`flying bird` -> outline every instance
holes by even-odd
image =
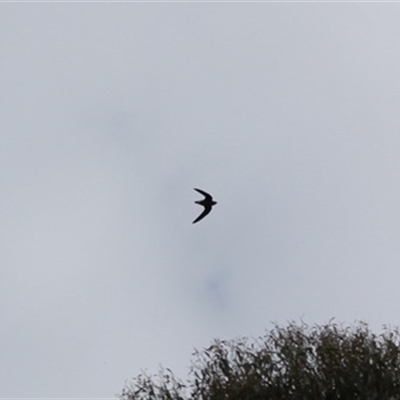
[[[204,208],[203,212],[192,222],[195,223],[199,221],[204,218],[207,214],[209,214],[212,208],[217,202],[214,201],[211,195],[207,193],[202,190],[195,188],[194,189],[205,197],[204,199],[199,201],[195,201],[195,203],[203,206]]]

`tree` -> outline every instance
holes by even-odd
[[[381,335],[373,334],[364,322],[352,327],[343,327],[331,322],[325,325],[309,327],[305,324],[297,325],[293,323],[284,328],[276,326],[262,337],[254,340],[243,338],[230,341],[217,340],[208,348],[201,352],[195,351],[188,381],[183,382],[175,377],[170,369],[162,370],[156,378],[145,374],[138,375],[130,385],[124,388],[120,396],[121,400],[298,400],[319,399],[334,400],[338,399],[351,400],[400,400],[400,338],[399,331],[385,328]]]

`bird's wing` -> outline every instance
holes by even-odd
[[[204,206],[204,210],[203,211],[192,223],[195,223],[199,221],[205,217],[206,215],[210,213],[212,207],[210,206]]]
[[[200,189],[195,188],[193,189],[200,193],[204,196],[205,196],[206,199],[211,201],[212,200],[212,196],[206,192]]]

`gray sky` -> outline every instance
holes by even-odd
[[[345,323],[363,320],[379,331],[383,324],[399,325],[400,237],[400,4],[231,3],[5,4],[0,4],[0,275],[0,397],[110,397],[121,392],[124,383],[143,369],[157,373],[160,363],[184,377],[194,348],[202,349],[214,339],[261,335],[273,320],[284,325],[288,320],[323,323],[332,318]],[[202,210],[194,201],[201,198],[192,187],[208,190],[218,202],[212,213],[196,225],[191,223]]]

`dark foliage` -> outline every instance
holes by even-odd
[[[287,328],[276,327],[258,340],[241,339],[232,341],[216,341],[202,352],[195,352],[189,380],[185,383],[175,378],[171,370],[162,371],[156,378],[141,374],[121,393],[120,400],[283,400],[325,399],[364,400],[400,400],[400,336],[398,330],[385,329],[382,334],[376,335],[371,332],[366,324],[362,323],[354,327],[343,328],[333,323],[327,325],[310,327],[303,325],[290,324]]]

